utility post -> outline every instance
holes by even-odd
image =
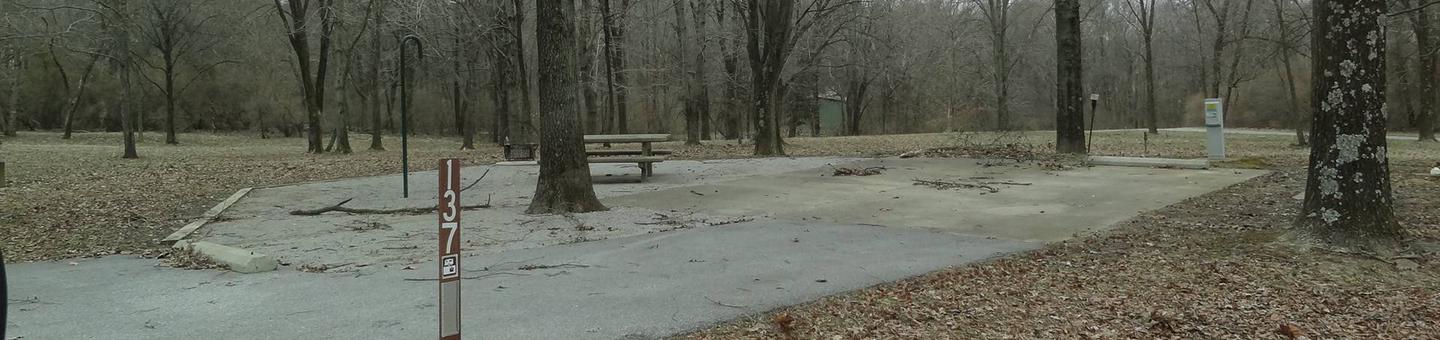
[[[1224,127],[1224,121],[1223,100],[1219,98],[1212,98],[1204,100],[1205,110],[1205,116],[1207,135],[1207,142],[1208,158],[1211,160],[1222,160],[1226,159]]]

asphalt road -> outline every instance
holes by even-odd
[[[1041,244],[922,230],[868,226],[758,221],[740,224],[678,231],[562,246],[521,250],[464,259],[464,330],[467,339],[651,339],[689,331],[734,318],[1040,246]],[[64,263],[19,264],[11,268],[16,282],[11,336],[38,339],[422,339],[437,335],[436,282],[422,280],[435,277],[433,261],[409,270],[401,268],[369,268],[357,273],[313,274],[287,270],[253,275],[156,267],[155,261],[121,256]],[[545,269],[521,270],[528,266],[550,267]]]

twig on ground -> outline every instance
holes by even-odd
[[[481,275],[471,276],[464,276],[459,279],[464,280],[473,280],[480,279],[502,275],[525,276],[530,276],[527,274],[513,273],[503,272],[494,273]],[[439,278],[405,278],[404,281],[420,282],[427,281],[439,281]]]
[[[750,222],[756,219],[752,217],[740,217],[742,218],[729,219],[717,221],[712,222],[707,220],[703,222],[708,226],[718,226]]]
[[[939,190],[962,189],[981,189],[989,191],[991,193],[998,193],[1000,189],[984,184],[974,184],[957,182],[937,181],[914,179],[915,185],[925,185]]]
[[[546,269],[567,268],[588,268],[591,266],[587,265],[570,263],[564,263],[566,264],[546,265],[527,265],[516,268],[519,270],[527,271],[536,270]]]
[[[461,189],[456,192],[461,193],[475,186],[480,182],[487,177],[491,170],[492,169],[486,169],[484,173],[470,184]],[[436,195],[432,195],[432,199],[436,199],[440,196]]]
[[[1029,186],[1034,183],[1013,182],[1007,181],[999,181],[997,182],[983,182],[980,184],[991,185],[1001,185],[1022,186]]]
[[[462,188],[459,192],[463,192],[475,186],[476,185],[486,177],[490,173],[491,169],[486,169],[486,171],[478,178],[466,187]]]
[[[832,176],[867,176],[880,175],[884,171],[889,169],[883,166],[879,167],[855,168],[838,167],[831,166],[833,172]]]
[[[431,213],[437,211],[438,207],[409,208],[393,209],[374,209],[352,208],[342,206],[355,198],[351,198],[343,201],[333,206],[318,209],[306,210],[299,210],[291,211],[289,215],[302,216],[317,216],[325,213],[334,212],[340,212],[359,215],[386,214],[402,214],[415,215]],[[483,209],[492,207],[487,199],[487,203],[483,204],[462,206],[461,210]]]
[[[747,308],[746,306],[729,304],[723,303],[716,300],[708,296],[704,296],[707,300],[717,305],[723,306],[725,307],[741,309]]]

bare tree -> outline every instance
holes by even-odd
[[[603,126],[598,105],[600,99],[597,90],[597,75],[596,71],[599,60],[597,57],[601,48],[599,43],[604,41],[597,38],[603,28],[597,19],[599,12],[597,1],[604,0],[578,0],[579,6],[577,29],[577,62],[580,74],[579,82],[582,86],[582,101],[584,113],[584,130],[588,133],[603,133]]]
[[[1437,51],[1430,26],[1431,16],[1427,10],[1429,5],[1416,7],[1414,1],[1408,0],[1397,0],[1398,4],[1405,8],[1413,9],[1406,14],[1410,23],[1411,32],[1415,37],[1418,62],[1418,70],[1419,88],[1415,90],[1420,92],[1418,110],[1415,116],[1420,142],[1436,141],[1434,125],[1434,108],[1437,91],[1437,76],[1436,71]]]
[[[570,0],[539,0],[537,6],[537,36],[541,111],[543,115],[541,130],[540,173],[535,196],[527,212],[533,214],[586,212],[606,210],[594,193],[580,125],[575,54],[574,4]]]
[[[881,48],[875,36],[876,18],[872,15],[862,15],[860,20],[847,30],[845,42],[845,63],[842,69],[843,78],[841,86],[844,94],[844,133],[853,136],[862,134],[861,124],[869,104],[867,100],[870,92],[871,87],[876,80],[875,66],[879,64],[877,50]]]
[[[803,8],[797,7],[797,0],[747,0],[744,18],[752,86],[751,114],[755,128],[755,156],[776,156],[785,154],[779,118],[784,100],[786,86],[787,66],[799,40],[806,37],[818,25],[825,24],[844,8],[861,3],[855,0],[809,0]],[[806,68],[812,67],[820,54],[829,46],[840,41],[838,37],[845,25],[829,25],[820,35],[821,44],[809,49],[801,64]]]
[[[1147,126],[1150,134],[1158,134],[1158,111],[1156,107],[1156,89],[1154,45],[1154,38],[1156,14],[1156,0],[1125,0],[1124,4],[1129,15],[1129,23],[1141,32],[1143,43],[1144,72],[1146,79],[1145,108]]]
[[[710,33],[707,29],[707,19],[712,1],[698,0],[692,3],[692,18],[695,26],[694,41],[698,45],[698,50],[693,53],[695,59],[693,67],[694,71],[691,78],[694,84],[694,102],[700,133],[700,140],[710,140],[713,129],[712,124],[711,99],[708,84],[709,70],[706,57],[709,53],[708,46]]]
[[[602,5],[605,51],[607,58],[606,66],[608,99],[612,118],[607,123],[606,130],[623,134],[628,133],[629,122],[628,117],[627,97],[628,93],[625,69],[625,53],[623,45],[625,40],[624,15],[630,5],[630,0],[622,0],[618,10],[612,8],[611,0],[600,0]]]
[[[369,44],[368,62],[366,75],[369,82],[361,92],[366,100],[371,124],[370,128],[371,140],[370,150],[377,151],[384,151],[382,134],[384,127],[384,121],[381,115],[381,110],[386,84],[382,79],[381,67],[382,63],[383,40],[382,27],[385,23],[384,14],[387,1],[379,1],[373,0],[367,21]]]
[[[1285,16],[1285,7],[1282,0],[1273,0],[1275,15],[1276,30],[1278,34],[1276,41],[1277,52],[1276,57],[1280,59],[1281,63],[1288,102],[1288,108],[1295,131],[1298,146],[1309,146],[1309,140],[1306,133],[1306,125],[1307,121],[1300,109],[1297,83],[1291,59],[1296,53],[1298,44],[1296,40],[1294,31],[1298,29],[1298,25],[1292,26]]]
[[[146,2],[144,10],[145,14],[144,26],[140,33],[146,44],[159,54],[160,60],[158,65],[144,58],[136,58],[147,66],[163,74],[163,84],[151,79],[142,72],[142,77],[164,94],[166,102],[166,144],[179,144],[176,134],[176,97],[185,91],[197,78],[206,74],[216,67],[231,61],[225,60],[197,67],[190,81],[177,88],[176,77],[180,65],[184,63],[199,63],[200,54],[209,50],[220,41],[206,32],[207,24],[219,14],[202,17],[200,11],[210,1],[172,0],[152,0]]]
[[[1319,0],[1314,3],[1314,65],[1312,83],[1315,113],[1306,197],[1292,237],[1303,241],[1318,242],[1328,246],[1384,253],[1395,251],[1402,242],[1403,232],[1394,215],[1387,148],[1386,79],[1386,35],[1381,21],[1387,6],[1383,0]]]
[[[334,127],[330,144],[324,149],[328,152],[337,152],[348,155],[353,152],[349,139],[351,104],[350,95],[360,96],[361,110],[369,113],[373,124],[371,149],[375,149],[378,129],[378,105],[374,104],[379,98],[378,91],[379,76],[378,72],[379,64],[377,53],[381,46],[377,43],[372,43],[371,52],[362,54],[360,49],[362,40],[371,32],[370,25],[379,24],[379,20],[373,20],[381,9],[381,0],[370,0],[363,2],[348,3],[364,9],[361,16],[346,19],[338,18],[344,7],[337,6],[324,9],[332,12],[332,27],[341,25],[348,22],[357,22],[361,24],[347,44],[342,45],[336,54],[343,56],[344,67],[337,85],[337,92],[340,98],[338,102],[339,109],[333,120]],[[371,62],[367,66],[367,58]]]
[[[516,15],[509,21],[513,25],[511,32],[515,40],[514,76],[517,77],[521,95],[520,102],[522,120],[519,125],[521,139],[529,140],[533,138],[533,118],[535,113],[531,90],[530,72],[527,63],[525,37],[525,26],[524,22],[527,11],[527,6],[534,6],[530,0],[512,0]]]
[[[738,46],[742,39],[733,38],[731,34],[721,34],[722,38],[717,43],[722,65],[725,73],[723,97],[722,134],[726,139],[743,139],[742,131],[746,122],[744,110],[738,108],[738,100],[741,90],[738,53],[742,48]],[[727,8],[733,8],[725,4],[721,4],[715,7],[716,24],[722,32],[737,29],[743,29],[743,24],[733,23],[739,21],[740,15],[726,16]],[[739,9],[738,4],[732,3],[733,7]]]
[[[687,15],[686,11],[690,6],[687,0],[674,0],[672,4],[676,19],[677,46],[681,46],[678,61],[685,85],[684,102],[686,141],[686,145],[701,145],[701,140],[708,139],[705,132],[709,127],[709,96],[705,81],[707,73],[705,60],[706,50],[706,42],[705,21],[709,10],[707,1],[698,1],[693,9],[694,15]],[[688,58],[693,58],[693,61],[686,62]]]
[[[10,83],[10,102],[4,122],[3,135],[10,137],[17,136],[17,121],[20,113],[19,108],[21,81],[24,69],[23,62],[18,52],[14,52],[9,61],[12,72],[12,77]]]
[[[492,15],[492,24],[485,34],[488,46],[486,55],[490,63],[490,68],[493,72],[490,77],[492,106],[494,112],[491,125],[492,142],[503,143],[510,141],[512,136],[512,93],[515,87],[513,74],[516,63],[512,53],[520,49],[511,45],[518,44],[515,39],[515,26],[509,23],[515,17],[507,14],[508,7],[503,3],[494,3],[490,11]]]
[[[127,0],[91,0],[97,7],[88,10],[101,16],[101,28],[108,39],[93,55],[106,57],[117,74],[123,96],[118,109],[122,127],[122,158],[129,159],[139,158],[136,146],[135,129],[131,120],[135,98],[132,91],[134,66],[131,32],[134,28],[136,22],[133,10],[134,2]]]
[[[779,109],[782,96],[782,75],[794,43],[795,0],[748,0],[745,15],[747,46],[752,77],[753,89],[751,105],[752,118],[756,127],[755,148],[755,156],[777,156],[785,154],[780,133]]]
[[[326,77],[331,48],[331,37],[334,28],[333,19],[333,0],[284,0],[272,0],[282,23],[286,26],[288,40],[297,60],[297,75],[300,81],[307,114],[308,130],[307,137],[309,153],[321,153],[325,152],[321,134],[321,118],[323,114]],[[312,5],[317,3],[320,20],[320,31],[318,61],[315,71],[311,74],[310,33],[309,19]]]
[[[1008,35],[1012,5],[1012,0],[971,0],[985,17],[990,34],[992,79],[994,90],[996,129],[1002,131],[1010,131],[1010,75],[1015,63],[1009,55]]]
[[[60,66],[60,62],[52,47],[52,60],[60,71],[64,82],[67,93],[73,92],[66,110],[64,114],[64,126],[62,139],[71,139],[72,135],[74,118],[78,111],[90,82],[90,78],[103,55],[97,52],[91,55],[85,69],[82,73],[74,90],[72,92],[64,74],[63,67]]]

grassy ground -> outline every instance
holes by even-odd
[[[1287,230],[1299,203],[1290,197],[1301,190],[1306,149],[1293,147],[1286,136],[1231,136],[1229,146],[1236,160],[1226,166],[1274,169],[1277,173],[1135,218],[1106,233],[1055,244],[1033,252],[976,265],[957,268],[776,311],[686,336],[699,339],[784,338],[823,339],[896,338],[1285,338],[1281,328],[1319,338],[1433,338],[1440,333],[1440,270],[1433,254],[1402,261],[1289,249],[1272,241]],[[81,134],[67,141],[52,133],[27,133],[0,141],[0,154],[8,163],[10,187],[0,189],[0,244],[9,260],[31,261],[117,254],[161,254],[157,241],[239,188],[392,173],[399,170],[398,140],[386,139],[390,151],[359,151],[351,155],[306,155],[302,139],[259,139],[251,135],[184,134],[181,146],[166,146],[152,133],[141,143],[140,160],[119,159],[118,134]],[[791,156],[889,156],[920,149],[961,145],[983,145],[1044,152],[1053,137],[1048,134],[945,134],[789,139]],[[1392,141],[1391,154],[1399,215],[1416,240],[1440,241],[1440,181],[1418,175],[1440,160],[1440,145]],[[1203,157],[1202,134],[1172,133],[1150,137],[1148,148],[1140,131],[1096,134],[1094,154]],[[459,157],[472,164],[497,161],[498,149],[487,145],[476,151],[458,151],[459,140],[447,138],[412,138],[412,167],[431,169],[436,158]],[[751,147],[718,141],[704,146],[662,145],[681,159],[747,157]],[[354,144],[363,150],[369,140],[357,137]]]
[[[163,134],[150,133],[140,145],[138,160],[120,159],[119,134],[83,133],[64,141],[55,133],[22,133],[19,137],[0,140],[0,154],[7,162],[9,187],[0,189],[0,241],[9,260],[30,261],[118,254],[161,254],[158,241],[240,188],[400,172],[399,139],[386,139],[386,145],[391,151],[367,151],[368,138],[353,140],[358,151],[351,155],[306,155],[303,139],[260,139],[252,135],[181,134],[181,146],[163,145]],[[411,140],[413,169],[433,169],[439,157],[459,157],[471,162],[494,162],[499,151],[489,145],[478,151],[460,151],[458,140],[419,138]]]

